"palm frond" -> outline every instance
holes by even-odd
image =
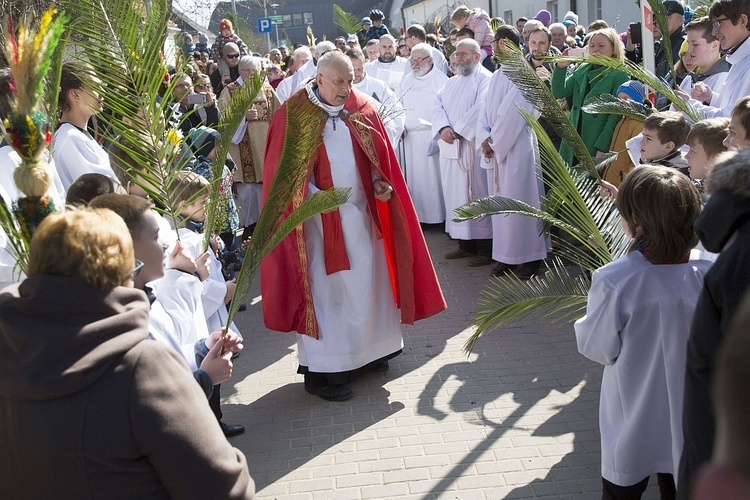
[[[337,4],[333,4],[333,20],[335,25],[346,34],[355,34],[362,29],[363,26],[360,19],[352,13],[344,11],[344,9]]]
[[[212,233],[220,233],[223,229],[224,224],[218,222],[224,219],[223,209],[220,205],[221,192],[220,194],[221,179],[233,136],[240,124],[246,112],[258,95],[265,80],[265,76],[255,73],[252,77],[234,92],[228,105],[222,110],[221,119],[217,127],[221,139],[217,145],[218,149],[211,168],[212,173],[210,189],[206,211],[203,246],[205,252],[208,248]]]
[[[648,4],[652,10],[654,23],[658,26],[661,33],[662,33],[661,46],[662,49],[665,53],[668,66],[668,70],[672,77],[672,81],[675,86],[677,85],[677,80],[675,76],[674,63],[675,65],[671,46],[670,33],[668,25],[666,9],[661,1],[653,1]]]
[[[506,40],[506,50],[500,51],[498,58],[502,66],[501,70],[516,86],[524,97],[544,118],[554,129],[557,134],[570,148],[577,159],[592,176],[598,177],[593,161],[586,146],[546,84],[524,58],[518,47]]]
[[[653,108],[642,103],[627,99],[623,99],[609,94],[600,94],[589,98],[583,103],[582,111],[592,114],[613,114],[633,118],[643,122],[653,111]]]
[[[254,245],[256,239],[255,235],[246,253],[244,261],[236,280],[235,296],[244,297],[250,292],[254,278],[261,261],[296,227],[308,219],[329,210],[333,209],[346,202],[350,194],[350,188],[335,188],[328,190],[316,192],[308,198],[281,223],[266,241]],[[233,300],[229,309],[227,324],[231,324],[234,315],[238,312],[241,305],[242,300]]]
[[[633,80],[637,80],[652,88],[658,93],[663,95],[679,110],[685,113],[689,118],[695,122],[699,121],[705,117],[705,113],[695,109],[691,104],[680,99],[666,82],[641,66],[626,59],[623,64],[615,59],[607,57],[587,55],[583,58],[573,58],[557,56],[550,59],[556,61],[578,62],[583,61],[593,64],[604,66],[613,70],[618,70],[624,72]]]
[[[585,311],[590,280],[586,273],[572,272],[556,257],[551,267],[547,264],[544,275],[532,277],[529,281],[524,281],[511,274],[501,278],[495,278],[481,294],[478,304],[480,308],[476,322],[477,328],[464,345],[464,350],[470,354],[480,337],[487,331],[517,323],[523,320],[546,318],[553,318],[553,324],[564,324],[575,320]]]
[[[104,97],[104,106],[112,112],[98,115],[110,132],[109,140],[128,152],[134,164],[127,173],[133,182],[141,186],[177,227],[179,209],[175,197],[170,195],[168,188],[177,172],[170,168],[178,157],[181,149],[181,136],[173,131],[169,132],[165,117],[170,115],[170,96],[175,84],[175,80],[165,87],[164,80],[167,70],[161,51],[167,32],[169,6],[167,0],[151,0],[148,16],[144,16],[143,6],[136,2],[124,2],[117,0],[59,0],[63,8],[75,10],[76,15],[68,28],[76,35],[76,50],[72,55],[73,61],[89,69],[95,77],[87,83]],[[123,116],[138,125],[133,126],[124,121]]]
[[[2,198],[0,198],[0,232],[4,233],[7,240],[5,247],[16,262],[16,269],[13,270],[20,276],[20,273],[26,274],[28,270],[29,244],[29,239],[18,220]]]

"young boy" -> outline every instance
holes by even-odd
[[[737,101],[732,111],[730,123],[729,122],[728,134],[723,145],[730,149],[742,149],[750,147],[750,96],[745,96]]]
[[[628,254],[595,271],[589,292],[586,315],[575,323],[578,350],[587,358],[605,365],[601,386],[600,411],[603,498],[638,498],[646,488],[651,474],[658,473],[662,499],[675,492],[673,476],[678,468],[683,437],[681,422],[687,339],[695,306],[711,261],[699,259],[691,251],[698,239],[692,226],[701,209],[699,193],[688,178],[671,168],[648,165],[636,168],[625,177],[616,200],[625,231],[633,239]]]
[[[727,150],[724,142],[728,134],[729,119],[724,118],[712,118],[698,121],[691,129],[687,137],[687,142],[689,150],[685,157],[689,168],[690,177],[698,182],[697,186],[703,197],[702,182],[708,174],[715,158],[721,153]]]
[[[167,188],[179,207],[183,227],[178,229],[180,241],[190,256],[202,255],[203,239],[201,234],[205,220],[205,207],[208,197],[208,180],[193,172],[181,171],[176,174]],[[210,332],[228,326],[227,330],[241,338],[235,325],[225,325],[229,315],[225,306],[233,297],[236,283],[223,281],[222,266],[213,252],[208,252],[210,274],[204,282],[201,296],[206,322]],[[220,385],[216,385],[208,402],[221,425],[222,429],[227,437],[238,435],[244,432],[244,426],[226,424],[221,421],[223,416],[220,406]]]
[[[616,159],[609,163],[602,173],[602,179],[617,187],[620,185],[625,175],[633,169],[634,165],[629,155],[625,152],[626,148],[626,142],[639,134],[643,132],[643,122],[635,118],[624,116],[618,123],[613,134],[609,150],[615,152],[622,152]],[[643,103],[645,96],[645,87],[641,82],[634,80],[629,80],[621,85],[617,90],[617,98],[631,100],[639,103]]]
[[[681,155],[680,149],[685,143],[690,127],[687,121],[681,113],[666,111],[651,114],[644,122],[642,138],[640,146],[640,164],[656,164],[674,168],[687,176],[689,175],[688,167]]]

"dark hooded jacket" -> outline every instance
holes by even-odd
[[[252,498],[255,489],[242,453],[230,446],[184,361],[168,347],[146,338],[149,303],[143,291],[122,287],[104,291],[75,278],[36,276],[0,291],[0,474],[3,499],[161,498]]]
[[[683,419],[684,444],[679,471],[678,498],[689,499],[691,484],[699,467],[711,458],[715,429],[715,422],[712,401],[712,386],[715,359],[725,333],[750,283],[750,198],[731,193],[726,190],[719,190],[712,195],[696,222],[695,228],[705,248],[711,252],[721,252],[715,263],[706,275],[703,288],[696,307],[688,344]]]

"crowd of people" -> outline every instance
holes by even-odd
[[[716,0],[701,17],[676,0],[663,2],[669,33],[655,32],[655,71],[703,118],[697,122],[621,70],[565,57],[580,54],[639,62],[643,53],[632,24],[622,34],[601,19],[582,27],[573,11],[557,23],[546,9],[511,26],[477,8],[458,6],[449,18],[454,28],[444,37],[414,22],[398,38],[390,33],[380,10],[370,11],[361,31],[310,46],[276,47],[264,55],[252,52],[225,18],[216,41],[183,39],[181,68],[172,74],[165,121],[186,138],[182,169],[161,187],[139,164],[125,140],[95,125],[107,96],[87,70],[69,63],[62,67],[59,123],[50,153],[55,175],[49,195],[68,209],[46,218],[32,237],[27,276],[18,283],[11,251],[0,254],[0,335],[0,444],[0,479],[21,497],[46,496],[64,483],[98,497],[125,488],[149,496],[250,498],[255,490],[243,456],[224,439],[244,432],[244,426],[223,423],[219,392],[244,344],[236,325],[226,325],[242,244],[252,237],[288,141],[298,133],[290,117],[307,116],[316,123],[321,143],[305,157],[312,171],[283,216],[312,194],[338,186],[352,189],[347,202],[304,223],[283,240],[260,265],[264,321],[271,330],[295,332],[305,391],[329,401],[352,398],[351,382],[366,371],[384,371],[404,347],[400,326],[438,314],[446,305],[422,231],[439,225],[458,246],[442,257],[474,267],[491,266],[491,276],[535,279],[553,250],[549,233],[541,233],[535,219],[513,213],[455,223],[454,209],[494,194],[541,209],[546,189],[537,136],[524,114],[537,118],[565,163],[577,164],[573,149],[505,73],[497,55],[516,45],[562,107],[592,158],[613,154],[600,170],[599,193],[613,199],[629,242],[627,254],[592,273],[586,315],[574,324],[580,353],[604,366],[600,405],[603,498],[639,498],[656,473],[662,498],[714,498],[718,490],[735,499],[750,492],[750,466],[745,455],[749,348],[746,337],[750,300],[742,301],[749,284],[750,183],[750,0]],[[221,179],[212,179],[222,113],[255,74],[263,77],[262,87],[233,136]],[[652,109],[647,118],[587,112],[584,105],[593,97],[609,95]],[[203,252],[203,235],[210,182],[221,182],[222,225]],[[20,196],[10,175],[19,158],[5,142],[0,149],[0,195],[7,204]],[[176,217],[163,218],[149,199],[150,187],[167,193],[176,206]],[[0,114],[7,116],[13,88],[12,74],[0,71]],[[136,130],[149,120],[136,108],[121,123]],[[41,465],[50,472],[42,482],[33,471]],[[50,414],[60,416],[53,426],[43,423]],[[81,457],[58,466],[59,456]],[[107,426],[87,426],[98,418]]]

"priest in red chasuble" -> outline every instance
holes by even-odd
[[[279,331],[296,331],[300,373],[304,374],[306,391],[327,400],[344,401],[353,395],[347,386],[357,375],[369,370],[387,370],[389,359],[399,354],[403,346],[400,323],[410,324],[441,312],[446,305],[412,202],[382,121],[369,97],[352,88],[353,70],[350,59],[338,51],[332,51],[319,58],[316,78],[287,100],[274,116],[270,126],[264,164],[264,200],[278,165],[287,131],[293,132],[294,123],[286,123],[289,109],[319,115],[322,145],[310,154],[312,169],[308,184],[294,197],[293,206],[315,192],[335,187],[351,187],[351,195],[348,201],[335,210],[310,219],[290,234],[261,264],[262,303],[266,327]]]

